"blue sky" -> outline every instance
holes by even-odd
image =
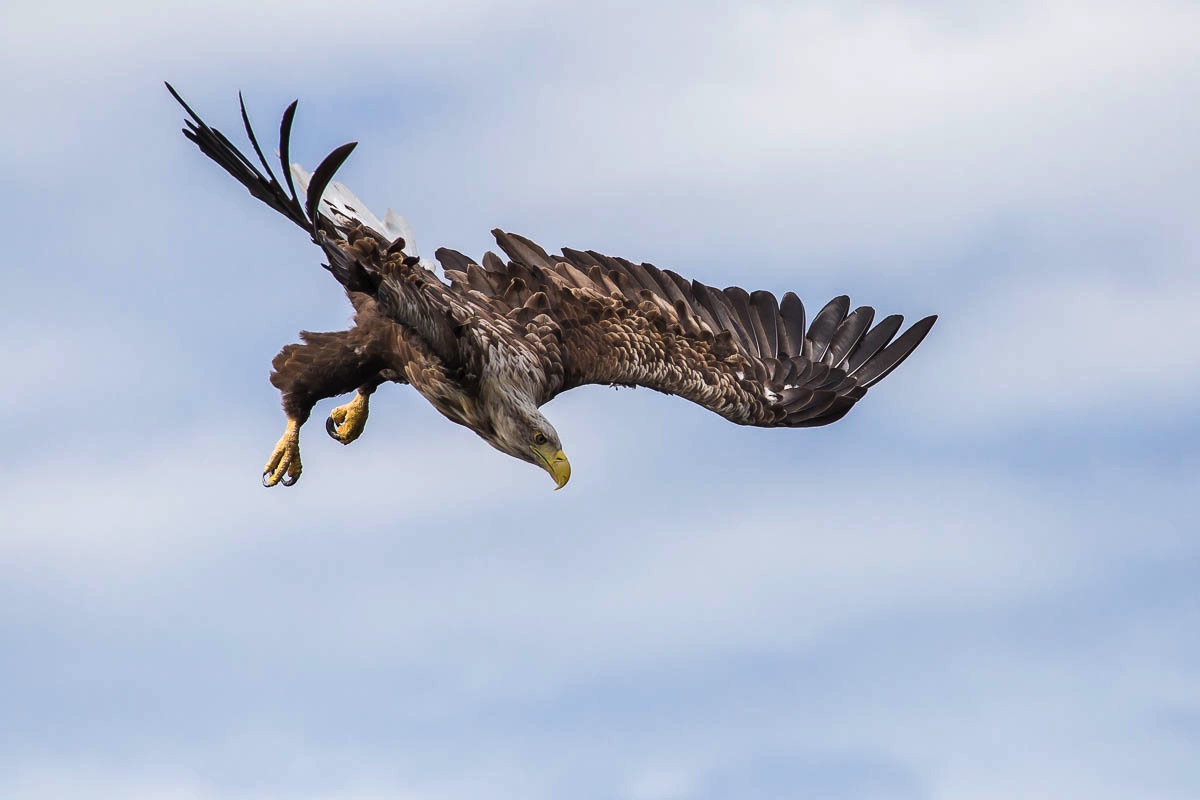
[[[0,172],[7,232],[0,314],[0,696],[0,795],[9,798],[305,798],[739,800],[790,798],[1191,798],[1200,795],[1200,543],[1193,495],[1200,486],[1199,248],[1200,8],[1185,2],[605,4],[362,2],[353,11],[294,0],[170,9],[153,2],[7,4],[0,18]],[[298,330],[343,328],[349,308],[302,233],[250,197],[183,139],[166,78],[212,123],[236,135],[238,89],[268,134],[288,101],[301,98],[293,155],[309,166],[347,139],[362,142],[341,176],[371,206],[407,214],[424,253],[443,245],[480,254],[498,225],[547,245],[592,248],[669,267],[712,284],[797,291],[811,307],[842,291],[882,312],[942,318],[919,352],[838,425],[810,431],[743,430],[680,400],[642,391],[576,390],[546,407],[575,466],[567,490],[443,420],[408,387],[382,388],[363,439],[344,449],[313,426],[302,438],[306,474],[295,488],[262,490],[257,475],[283,426],[268,361]]]

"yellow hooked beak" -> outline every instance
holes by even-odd
[[[534,446],[533,450],[545,470],[549,473],[556,483],[556,491],[566,485],[571,475],[570,463],[562,450],[551,451],[548,446]]]

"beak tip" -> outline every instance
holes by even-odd
[[[565,475],[557,474],[554,476],[556,484],[555,491],[559,491],[566,486],[570,479],[570,472],[568,471]]]
[[[561,449],[551,455],[535,448],[535,452],[541,462],[541,466],[548,472],[556,484],[556,491],[564,487],[571,478],[571,468],[569,462]]]

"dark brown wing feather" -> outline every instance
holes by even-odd
[[[351,142],[333,150],[313,171],[303,205],[296,193],[286,161],[296,104],[289,106],[281,122],[279,150],[288,189],[281,184],[264,157],[243,103],[241,108],[243,125],[263,172],[218,130],[207,125],[168,83],[167,88],[190,117],[183,132],[201,151],[231,174],[257,198],[309,232],[328,260],[326,266],[348,293],[360,292],[376,299],[381,314],[415,331],[434,354],[450,367],[458,367],[463,360],[455,329],[461,321],[453,318],[454,304],[450,289],[424,268],[402,255],[402,240],[390,240],[381,233],[360,224],[341,224],[320,211],[319,204],[334,175],[356,145]]]
[[[453,250],[437,252],[454,290],[482,292],[499,313],[534,328],[533,317],[552,322],[563,376],[556,393],[584,384],[640,385],[691,400],[743,425],[805,427],[823,425],[841,418],[867,391],[906,358],[924,338],[936,318],[923,319],[890,344],[902,318],[889,317],[873,328],[874,310],[864,306],[851,312],[848,297],[836,297],[817,314],[806,332],[804,304],[789,291],[780,303],[769,291],[748,292],[736,286],[721,290],[648,264],[637,264],[596,252],[565,249],[556,257],[526,238],[497,230],[496,241],[510,260],[507,264],[491,254],[485,257],[486,271]]]

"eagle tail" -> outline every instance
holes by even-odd
[[[347,187],[338,181],[329,181],[319,200],[318,211],[344,227],[360,224],[376,233],[393,244],[399,241],[403,255],[414,258],[419,257],[411,227],[406,218],[389,208],[381,220]],[[292,162],[288,173],[303,192],[308,193],[311,187],[314,173],[309,173],[298,163]]]

